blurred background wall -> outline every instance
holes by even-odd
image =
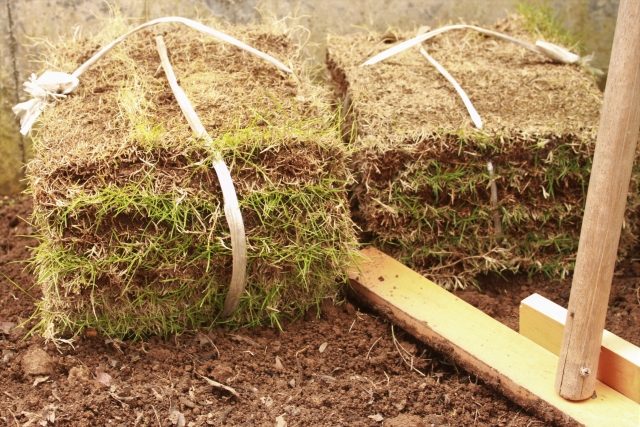
[[[0,195],[16,194],[25,188],[23,164],[30,159],[30,139],[21,136],[11,106],[27,99],[21,84],[42,67],[32,61],[42,40],[68,36],[76,32],[87,35],[100,28],[100,19],[109,17],[109,7],[118,7],[124,16],[141,21],[172,15],[196,18],[221,17],[233,22],[247,22],[260,19],[261,14],[274,14],[278,17],[291,15],[299,17],[299,23],[310,30],[310,42],[314,44],[313,53],[321,65],[324,55],[323,44],[328,34],[344,34],[364,29],[382,31],[392,27],[415,29],[422,25],[436,27],[451,22],[456,23],[460,21],[482,25],[488,25],[514,11],[522,0],[348,0],[170,0],[162,1],[140,0],[72,0],[0,0]],[[567,29],[581,41],[585,51],[595,53],[594,66],[607,71],[619,0],[527,0],[533,4],[540,3],[550,8]]]

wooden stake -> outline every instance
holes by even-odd
[[[623,218],[640,124],[640,0],[621,0],[612,51],[608,80],[605,93],[594,157],[569,304],[568,313],[556,375],[555,388],[562,397],[569,400],[582,400],[590,397],[594,394],[601,342]]]

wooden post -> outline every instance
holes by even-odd
[[[562,397],[569,400],[582,400],[591,397],[594,393],[601,342],[623,218],[640,124],[640,0],[621,0],[613,44],[608,80],[606,87],[587,198],[568,310],[556,376],[555,388]]]

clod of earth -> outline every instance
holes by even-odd
[[[42,348],[36,347],[30,347],[22,357],[21,365],[23,373],[26,375],[45,375],[50,374],[54,366],[54,360]]]
[[[70,386],[74,387],[85,384],[88,384],[92,379],[90,371],[88,367],[83,365],[75,366],[70,369],[68,375],[67,380]]]

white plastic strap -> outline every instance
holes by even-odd
[[[577,63],[581,60],[580,56],[568,51],[561,47],[552,43],[547,42],[538,40],[535,44],[538,48],[540,50],[547,56],[558,62],[569,64]]]
[[[187,26],[220,39],[263,59],[272,64],[281,70],[291,74],[299,82],[298,78],[292,70],[273,57],[250,46],[226,34],[190,19],[179,17],[165,17],[150,21],[131,30],[114,40],[94,55],[71,74],[59,72],[46,71],[43,75],[36,79],[35,75],[32,75],[30,81],[24,83],[25,90],[34,98],[13,107],[14,113],[19,117],[21,125],[21,134],[26,135],[37,118],[49,102],[57,98],[62,98],[73,91],[79,84],[78,78],[89,69],[108,52],[114,47],[132,34],[148,27],[162,23],[180,23]]]
[[[474,124],[478,129],[482,129],[483,124],[480,116],[466,93],[459,84],[446,69],[427,53],[424,47],[420,47],[420,52],[442,75],[452,84],[464,103],[469,113]]]
[[[471,29],[486,35],[498,38],[515,44],[532,51],[546,56],[557,62],[572,64],[580,61],[580,57],[559,46],[551,43],[539,41],[534,45],[501,33],[471,25],[461,24],[446,26],[414,37],[376,55],[362,64],[362,66],[371,65],[388,58],[407,49],[446,31],[457,29]]]
[[[216,159],[213,166],[216,172],[223,194],[225,215],[230,231],[233,261],[230,287],[225,300],[222,317],[230,317],[236,310],[240,301],[240,297],[244,291],[246,278],[247,252],[245,230],[234,185],[228,168],[221,157],[220,153],[216,153]],[[204,139],[208,144],[213,142],[203,125],[185,93],[178,84],[167,54],[167,49],[162,36],[156,36],[157,49],[160,56],[163,69],[178,103],[196,137]]]
[[[46,71],[38,78],[32,73],[30,80],[24,83],[24,90],[32,96],[33,98],[28,101],[15,105],[12,109],[21,121],[21,134],[26,135],[39,115],[50,101],[59,98],[63,98],[78,86],[79,82],[77,77],[61,72]]]
[[[431,56],[427,52],[424,46],[420,46],[420,52],[452,85],[462,100],[474,124],[478,129],[482,128],[483,124],[480,116],[466,93],[460,85],[446,69]],[[418,31],[418,35],[424,34],[428,32],[430,28],[427,26],[421,26]]]

